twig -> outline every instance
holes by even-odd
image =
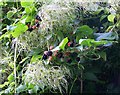
[[[14,56],[14,72],[15,84],[15,90],[14,88],[15,92],[15,95],[16,95],[16,89],[17,85],[16,76],[16,66],[17,54],[17,37],[16,39],[15,47]]]

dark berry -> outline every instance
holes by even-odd
[[[74,43],[72,42],[68,42],[68,46],[71,47],[75,46],[74,45]]]
[[[30,32],[34,29],[31,27],[27,29],[29,30],[27,31],[31,31]]]
[[[58,58],[62,58],[63,57],[63,53],[58,53],[57,56]]]
[[[42,59],[46,60],[46,59],[49,57],[45,54],[44,53]]]
[[[48,56],[52,56],[52,51],[48,51],[47,54]]]
[[[75,52],[74,52],[70,54],[72,58],[73,57],[77,57],[77,53]]]
[[[73,61],[70,59],[71,58],[67,59],[67,61],[65,62],[70,63]]]
[[[40,16],[37,15],[36,18],[37,20],[42,21],[42,18],[41,20]]]
[[[36,27],[39,27],[41,25],[38,23],[36,23]]]
[[[80,61],[80,57],[77,57],[76,60],[78,63]]]

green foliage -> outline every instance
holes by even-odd
[[[16,93],[20,94],[27,93],[39,93],[39,94],[60,92],[62,94],[70,93],[68,94],[77,93],[88,92],[106,91],[114,87],[109,88],[112,84],[108,85],[111,80],[107,78],[107,81],[105,78],[105,74],[112,70],[110,68],[114,67],[113,63],[108,64],[110,61],[106,50],[107,50],[119,41],[119,33],[120,21],[119,23],[120,16],[117,10],[116,14],[111,14],[106,2],[102,4],[104,5],[93,3],[86,3],[81,6],[81,4],[72,1],[60,0],[56,1],[52,0],[43,0],[39,2],[39,3],[33,0],[28,1],[26,0],[22,0],[19,2],[15,2],[7,3],[9,2],[0,3],[4,10],[6,10],[3,16],[3,24],[0,36],[0,90],[0,94],[5,93]],[[106,87],[104,89],[100,89],[101,85]],[[93,4],[92,8],[91,8],[90,4]],[[116,88],[113,92],[117,92]],[[119,67],[119,64],[116,65]],[[39,9],[36,8],[39,7]]]

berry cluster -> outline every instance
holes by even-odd
[[[40,16],[37,15],[35,18],[35,23],[32,27],[29,22],[28,24],[27,22],[28,30],[29,32],[30,30],[30,32],[39,27],[40,26],[39,21],[43,21],[42,20],[40,17]]]
[[[69,41],[67,45],[69,46],[67,47],[73,47],[77,44],[76,43],[73,39],[72,41]]]
[[[51,50],[53,49],[53,46],[50,46],[50,50],[48,51],[44,51],[44,52],[42,59],[44,60],[46,60],[49,59],[47,60],[52,61],[53,57],[58,60],[62,60],[61,59],[65,60],[66,63],[72,63],[73,61],[80,62],[80,57],[78,57],[78,53],[76,52],[75,52],[65,51],[67,52],[63,51],[65,52],[60,51],[56,51],[52,52]],[[68,43],[69,45],[69,42]]]

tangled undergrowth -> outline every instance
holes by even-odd
[[[28,4],[23,2],[19,2],[16,8],[18,13],[14,15],[15,19],[11,19],[13,15],[10,15],[10,12],[8,11],[9,15],[7,14],[8,19],[11,20],[11,24],[7,26],[7,32],[1,36],[0,39],[7,37],[10,39],[3,43],[7,49],[5,49],[2,45],[0,51],[6,52],[0,55],[0,66],[4,65],[0,71],[0,72],[4,72],[5,75],[0,76],[0,79],[2,76],[2,80],[0,80],[0,83],[4,83],[0,87],[2,89],[2,93],[46,93],[47,91],[51,93],[58,92],[63,93],[67,93],[71,94],[72,90],[75,93],[82,93],[84,89],[83,88],[83,82],[84,80],[87,84],[86,80],[92,81],[92,82],[104,84],[104,81],[102,81],[96,76],[100,73],[99,69],[103,66],[99,67],[100,64],[92,64],[97,60],[102,60],[106,61],[106,54],[104,49],[108,47],[117,42],[118,38],[119,26],[119,14],[115,15],[117,9],[115,10],[112,8],[116,7],[109,4],[110,3],[88,2],[87,3],[81,2],[74,2],[74,0],[44,0],[40,2],[28,2]],[[1,55],[6,54],[6,57]],[[18,6],[22,7],[20,10]],[[7,70],[9,73],[6,74]],[[92,85],[91,83],[87,86]],[[15,22],[14,25],[12,22]],[[5,79],[7,76],[7,80]]]

